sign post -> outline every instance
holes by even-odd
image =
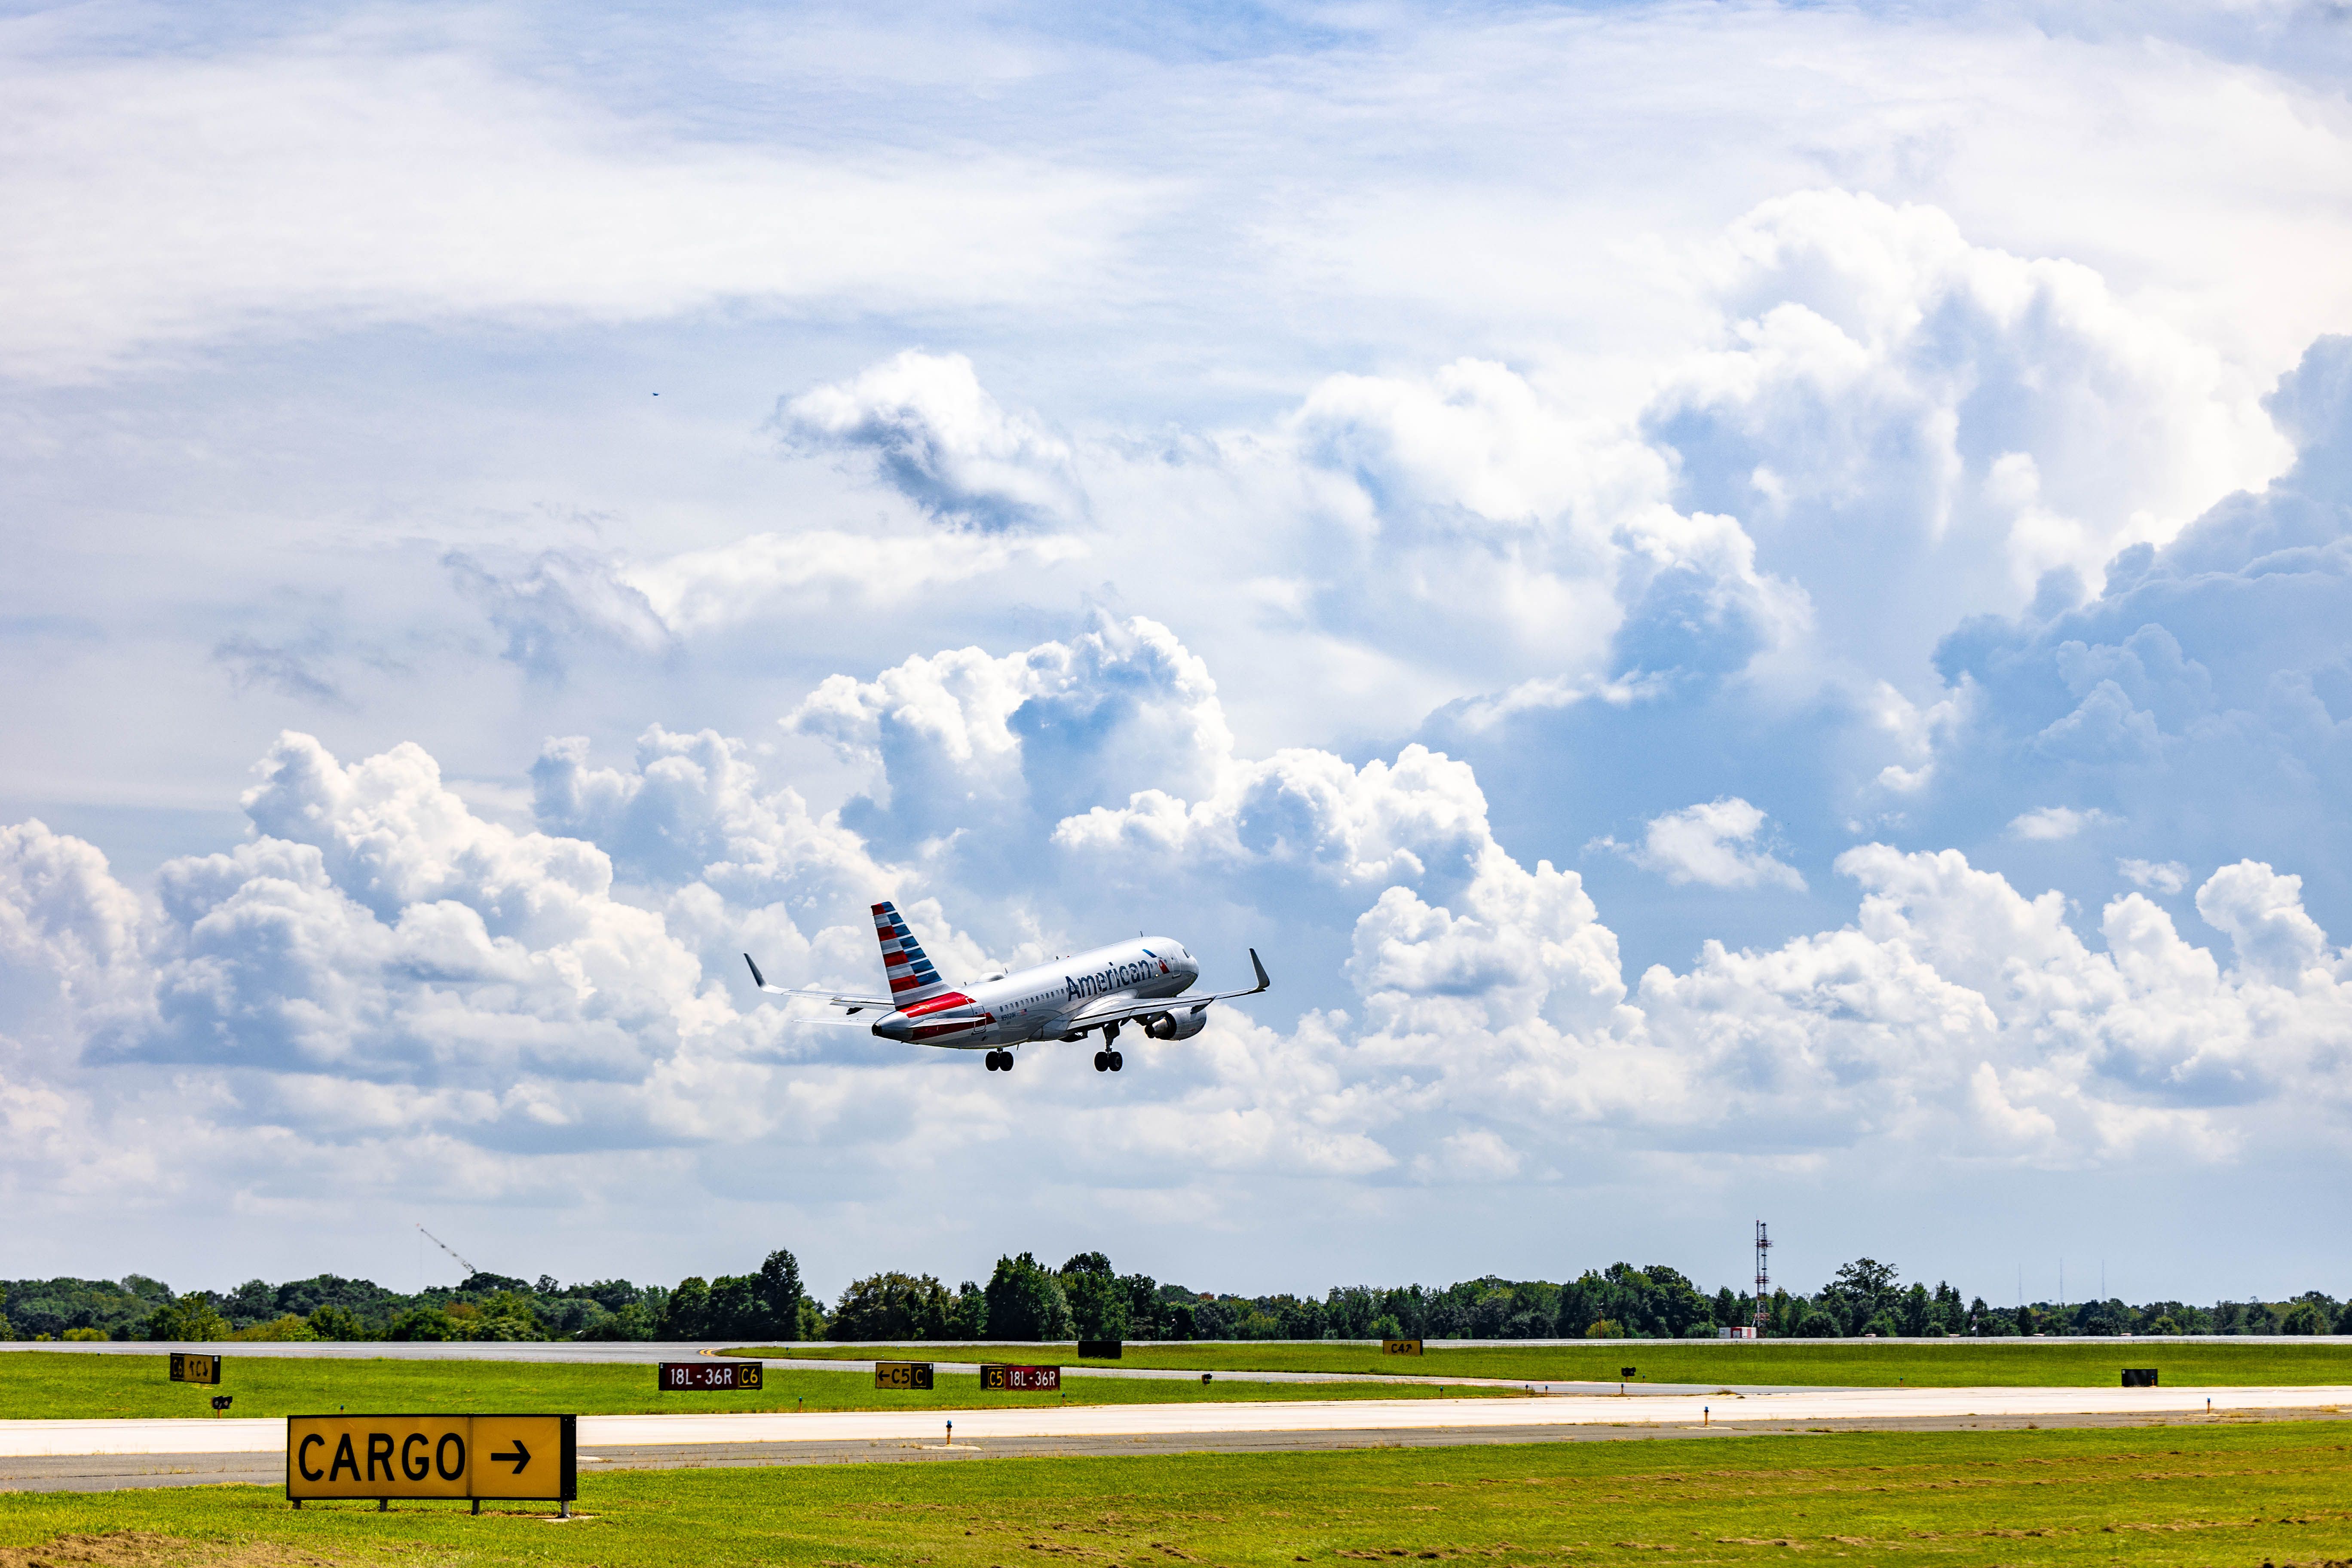
[[[983,1391],[1008,1392],[1048,1392],[1060,1390],[1062,1369],[1058,1366],[1039,1366],[986,1363],[981,1367],[981,1386]]]
[[[683,1391],[755,1391],[763,1388],[763,1364],[756,1361],[725,1361],[703,1360],[693,1362],[664,1362],[657,1364],[657,1390],[662,1392]]]
[[[221,1382],[224,1358],[216,1354],[188,1352],[169,1352],[169,1376],[171,1381],[213,1385],[217,1385]]]
[[[1385,1339],[1381,1342],[1382,1352],[1388,1355],[1400,1355],[1419,1356],[1423,1354],[1423,1345],[1421,1338]]]
[[[876,1362],[874,1365],[874,1388],[909,1391],[927,1391],[934,1388],[934,1363],[905,1362]]]
[[[287,1495],[298,1509],[307,1500],[375,1499],[383,1510],[391,1500],[468,1499],[478,1515],[481,1499],[558,1501],[565,1518],[577,1494],[576,1415],[289,1415],[287,1437]]]

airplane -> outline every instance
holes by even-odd
[[[1199,976],[1199,963],[1180,942],[1169,938],[1141,936],[1011,973],[996,973],[958,990],[946,985],[891,901],[871,906],[891,994],[886,997],[831,994],[817,988],[787,988],[767,983],[754,960],[744,954],[756,987],[767,994],[819,999],[850,1016],[879,1009],[870,1033],[891,1041],[961,1050],[985,1049],[988,1071],[1011,1071],[1014,1047],[1050,1038],[1072,1043],[1099,1030],[1104,1039],[1093,1060],[1097,1072],[1119,1072],[1124,1059],[1116,1044],[1120,1027],[1132,1023],[1152,1038],[1179,1041],[1202,1032],[1212,1003],[1265,992],[1272,983],[1254,949],[1249,952],[1257,984],[1246,990],[1196,995],[1184,994]]]

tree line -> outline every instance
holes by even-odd
[[[1756,1298],[1724,1286],[1710,1294],[1671,1266],[1614,1264],[1560,1283],[1486,1277],[1448,1286],[1334,1287],[1323,1296],[1215,1294],[1117,1271],[1101,1251],[1083,1252],[1051,1268],[1028,1253],[1000,1258],[986,1284],[890,1271],[856,1279],[829,1308],[805,1292],[794,1255],[779,1247],[753,1272],[643,1287],[617,1279],[569,1285],[477,1272],[460,1284],[404,1295],[371,1281],[326,1274],[275,1285],[255,1279],[229,1291],[174,1291],[152,1277],[0,1281],[0,1340],[302,1341],[715,1340],[747,1345],[817,1341],[1316,1340],[1704,1338],[1756,1321]],[[2284,1301],[2024,1303],[1999,1308],[1946,1284],[1903,1283],[1895,1267],[1864,1258],[1845,1266],[1814,1293],[1775,1290],[1763,1302],[1766,1337],[1811,1338],[2139,1334],[2352,1334],[2352,1304],[2313,1290]]]

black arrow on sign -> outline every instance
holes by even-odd
[[[514,1440],[513,1451],[502,1453],[493,1453],[489,1458],[496,1462],[512,1461],[513,1474],[519,1475],[527,1466],[530,1461],[529,1450],[519,1437]]]

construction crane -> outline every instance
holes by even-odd
[[[419,1223],[415,1226],[429,1240],[466,1268],[468,1278],[479,1272],[473,1265]]]

